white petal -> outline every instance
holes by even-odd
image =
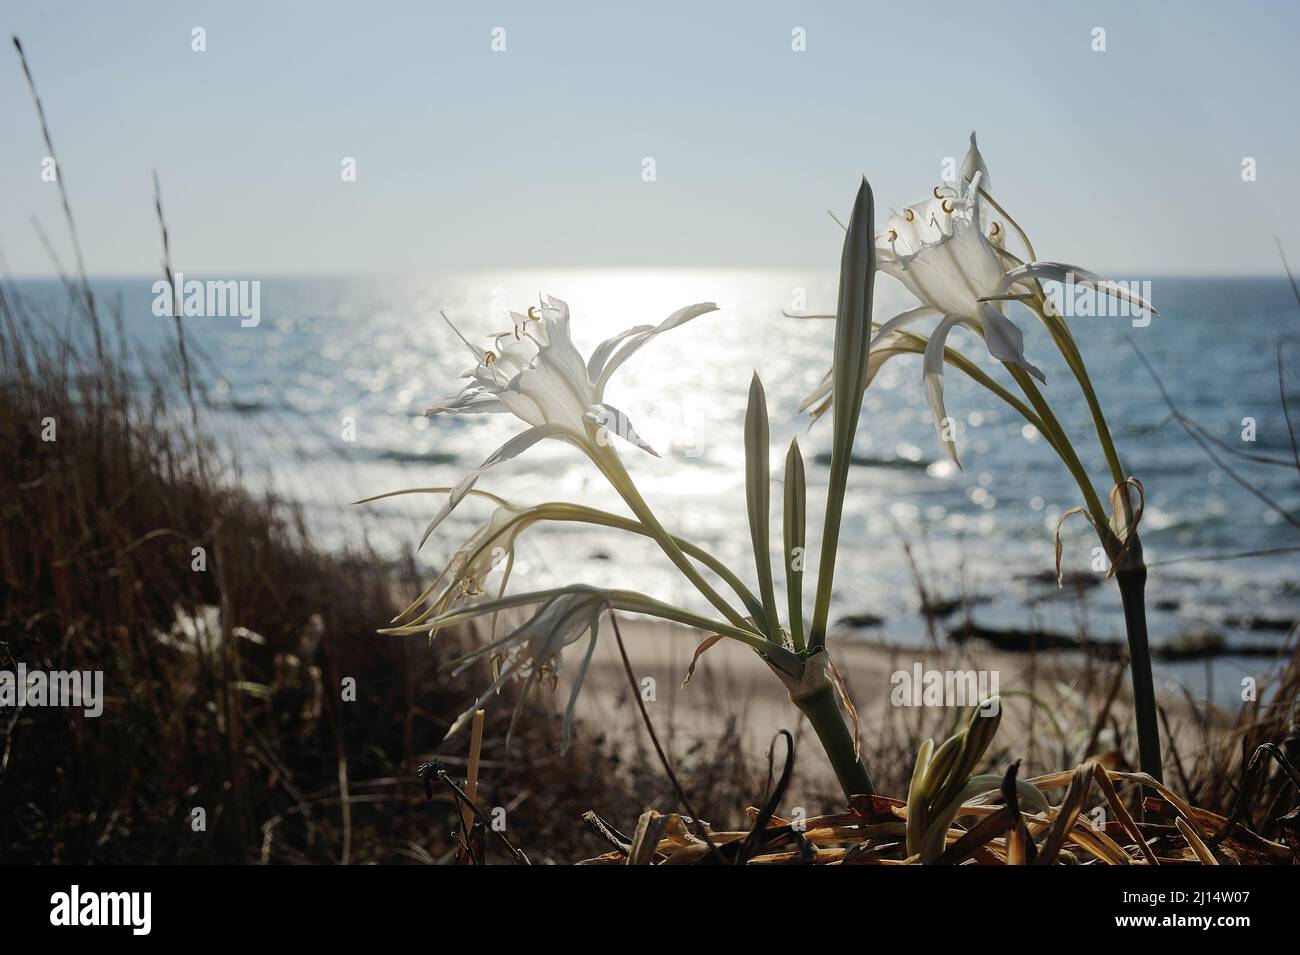
[[[990,355],[996,359],[1022,367],[1041,382],[1046,384],[1044,373],[1026,360],[1023,351],[1023,332],[1011,321],[986,302],[981,306],[980,318],[983,328],[986,346]]]
[[[605,362],[618,344],[631,336],[653,331],[654,326],[647,324],[641,324],[630,328],[602,342],[593,352],[588,362],[587,368],[589,378],[593,381],[598,380],[604,368]]]
[[[591,635],[586,652],[575,675],[568,703],[564,712],[562,734],[562,752],[567,750],[570,743],[574,712],[579,694],[582,688],[596,646],[599,629],[599,615],[597,615],[591,626]]]
[[[976,132],[972,130],[970,136],[970,145],[961,169],[959,187],[964,188],[969,184],[973,184],[974,177],[978,172],[982,177],[976,188],[982,188],[991,193],[991,183],[987,167],[983,158],[979,151],[976,140]]]
[[[472,705],[462,712],[452,724],[445,735],[444,741],[457,733],[468,724],[475,711],[488,701],[513,673],[515,668],[508,665],[503,667],[501,672],[493,683],[476,698]]]
[[[1123,286],[1110,281],[1093,272],[1076,266],[1055,262],[1035,261],[1006,272],[996,294],[1003,294],[1016,282],[1032,279],[1055,281],[1063,283],[1071,282],[1076,286],[1091,288],[1155,314],[1159,312],[1149,303]]]
[[[546,422],[542,410],[532,398],[526,396],[511,388],[507,388],[498,393],[498,397],[508,411],[526,423],[538,427]]]
[[[904,346],[901,337],[894,336],[873,347],[869,355],[867,373],[864,388],[869,387],[885,363],[891,359],[900,355],[917,353],[917,348]]]
[[[549,346],[535,366],[522,372],[505,394],[514,393],[532,402],[545,422],[564,425],[578,431],[582,430],[581,420],[594,398],[583,367],[580,380],[574,380],[562,365],[550,359]]]
[[[484,469],[480,468],[465,478],[452,489],[447,501],[435,516],[428,526],[422,538],[418,549],[423,547],[433,532],[467,495]]]
[[[571,339],[569,309],[564,301],[547,296],[547,306],[542,311],[545,321],[547,340],[533,365],[534,369],[544,364],[557,368],[567,381],[571,382],[581,390],[585,390],[588,379],[586,365]]]
[[[599,403],[592,406],[583,419],[599,428],[601,434],[615,433],[629,443],[656,457],[661,455],[637,434],[627,415],[608,403]]]
[[[945,424],[947,418],[943,398],[943,385],[944,351],[947,337],[953,327],[961,321],[960,316],[947,316],[940,323],[930,337],[927,343],[923,361],[925,392],[941,442],[950,459],[957,467],[961,468],[956,451],[955,442],[952,438],[944,435],[948,429]]]
[[[978,298],[997,288],[1005,273],[1003,262],[993,245],[985,234],[982,223],[982,202],[979,193],[975,191],[970,202],[959,207],[953,217],[953,227],[954,239],[946,245],[969,285],[973,287]],[[983,175],[976,173],[976,185]]]
[[[641,347],[659,334],[677,327],[701,315],[718,310],[715,303],[708,302],[685,307],[675,312],[659,325],[649,330],[637,334],[625,342],[612,356],[605,365],[595,383],[597,399],[602,396],[604,388],[613,372]]]
[[[901,337],[891,333],[887,339],[878,334],[870,346],[864,385],[864,390],[869,387],[879,372],[888,361],[901,355],[921,353],[918,348],[903,344]],[[815,422],[832,406],[829,398],[832,388],[832,377],[829,371],[815,390],[803,399],[798,409],[800,413],[809,412]]]
[[[938,310],[926,305],[922,305],[902,312],[880,325],[870,343],[873,348],[888,335],[917,321],[929,318],[937,318],[942,315]]]
[[[799,412],[803,413],[821,401],[829,395],[831,391],[833,381],[832,374],[829,370],[815,390],[805,398],[799,407]]]
[[[425,411],[426,417],[444,413],[495,413],[508,412],[509,410],[499,397],[478,386],[471,386],[453,397],[446,399],[443,404],[432,407]]]
[[[573,434],[568,428],[557,424],[544,424],[527,430],[511,438],[484,461],[479,470],[480,474],[489,468],[517,456],[539,441],[549,437],[568,437]]]
[[[572,438],[572,431],[559,425],[547,424],[532,428],[513,437],[485,459],[478,469],[466,477],[453,488],[447,501],[427,527],[419,545],[421,549],[438,525],[448,516],[468,494],[480,476],[491,467],[515,457],[539,441],[549,437]]]

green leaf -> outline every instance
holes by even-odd
[[[833,428],[832,454],[815,604],[809,648],[813,652],[824,647],[842,513],[852,449],[868,371],[868,355],[872,324],[872,300],[876,262],[874,240],[874,201],[869,183],[863,177],[846,233],[842,254],[832,374]]]
[[[907,854],[913,855],[921,851],[928,821],[924,786],[934,746],[932,739],[928,738],[920,744],[909,787],[907,799],[907,816],[905,832],[905,842]]]
[[[749,630],[708,618],[639,593],[625,590],[606,590],[583,584],[567,586],[485,600],[449,611],[421,624],[383,628],[379,633],[395,635],[427,632],[431,629],[443,629],[501,610],[535,605],[540,608],[528,619],[532,622],[545,606],[563,595],[586,594],[594,600],[620,610],[649,615],[738,640],[754,649],[785,672],[797,676],[802,670],[802,661],[787,649]],[[517,628],[512,633],[476,647],[460,657],[447,662],[444,667],[454,666],[503,645],[513,639],[518,632]]]
[[[778,613],[776,608],[770,557],[770,507],[769,424],[764,389],[756,372],[751,381],[745,426],[746,478],[746,497],[753,550],[764,614],[763,630],[774,642],[782,642]]]
[[[799,652],[805,647],[802,592],[806,525],[806,486],[804,465],[797,439],[793,438],[786,458],[784,481],[784,542],[783,558],[785,562],[790,632],[794,647]]]
[[[928,801],[934,798],[941,790],[955,762],[960,754],[964,738],[964,734],[957,734],[948,739],[936,749],[929,763],[921,789],[921,796]]]

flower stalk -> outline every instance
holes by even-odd
[[[1005,250],[997,222],[988,228],[980,201],[1005,214],[988,193],[988,173],[973,138],[957,187],[936,187],[932,198],[891,216],[884,232],[874,235],[874,198],[865,178],[858,192],[843,244],[833,360],[826,380],[805,405],[834,411],[830,469],[811,621],[805,628],[803,601],[806,483],[799,445],[792,443],[786,459],[781,533],[788,620],[783,626],[773,575],[768,414],[762,382],[754,375],[745,425],[746,500],[757,592],[707,550],[667,530],[637,488],[612,439],[657,454],[603,395],[612,373],[652,338],[717,308],[707,302],[681,309],[657,326],[638,325],[607,340],[585,359],[570,340],[568,305],[551,297],[520,315],[484,349],[457,333],[475,359],[466,388],[430,410],[430,414],[508,412],[528,425],[452,489],[424,538],[464,499],[472,495],[490,498],[498,510],[458,551],[439,577],[385,632],[435,634],[447,626],[490,615],[490,637],[450,665],[461,668],[489,656],[495,680],[467,713],[512,676],[525,682],[512,726],[532,685],[554,679],[564,647],[588,639],[566,711],[565,738],[603,616],[620,610],[675,622],[739,642],[755,651],[783,682],[795,707],[808,719],[846,796],[872,794],[875,788],[860,755],[855,711],[825,649],[844,502],[865,389],[885,362],[900,354],[923,354],[926,395],[947,454],[960,466],[943,402],[943,368],[952,365],[1007,402],[1041,433],[1079,485],[1084,507],[1116,569],[1128,629],[1143,769],[1158,779],[1160,759],[1143,600],[1146,573],[1127,479],[1080,353],[1066,325],[1050,306],[1040,282],[1076,272],[1101,291],[1118,294],[1102,279],[1075,267],[1036,260],[1020,225],[1005,217],[1030,250],[1027,264]],[[517,537],[537,521],[579,521],[649,537],[722,619],[716,619],[628,590],[604,590],[580,584],[529,593],[506,595]],[[474,487],[481,475],[547,438],[581,449],[626,504],[631,518],[561,501],[521,508]],[[1109,515],[1069,437],[1036,383],[1044,374],[1025,359],[1021,331],[1005,314],[1008,299],[1025,302],[1044,323],[1082,390],[1114,482]],[[929,751],[923,747],[918,810],[909,820],[909,843],[923,838],[911,830],[959,809],[975,757],[948,765],[960,741],[948,741],[928,767]],[[1021,400],[945,343],[958,324],[976,334],[1009,372],[1026,400]],[[871,318],[877,260],[879,268],[903,282],[923,303],[878,325]],[[497,596],[487,596],[482,585],[503,549],[507,556]],[[523,624],[498,637],[499,611],[530,610]],[[929,317],[940,321],[928,339],[905,327]],[[932,856],[947,824],[926,838],[923,856]],[[975,731],[985,746],[992,729]]]
[[[1163,773],[1158,720],[1147,628],[1145,593],[1147,573],[1127,485],[1127,477],[1082,356],[1061,318],[1049,310],[1040,286],[1033,303],[1033,309],[1049,330],[1072,372],[1090,411],[1096,434],[1115,487],[1120,489],[1116,496],[1120,513],[1115,517],[1126,536],[1122,539],[1108,530],[1104,512],[1087,475],[1074,474],[1094,519],[1094,524],[1110,560],[1118,562],[1114,574],[1120,593],[1124,616],[1139,747],[1139,760],[1142,771],[1163,782]]]
[[[929,198],[890,215],[874,242],[880,270],[895,278],[917,297],[919,304],[874,327],[866,386],[883,363],[896,355],[923,350],[925,392],[943,448],[959,468],[954,430],[944,408],[943,375],[945,364],[958,368],[1020,412],[1038,430],[1068,469],[1083,498],[1083,505],[1065,513],[1084,512],[1098,534],[1120,588],[1129,647],[1142,769],[1160,780],[1160,752],[1144,603],[1146,571],[1137,529],[1141,508],[1135,513],[1129,486],[1141,487],[1125,471],[1081,353],[1062,316],[1050,305],[1043,281],[1072,283],[1156,314],[1155,308],[1128,289],[1080,267],[1039,259],[1025,230],[991,194],[989,173],[972,132],[970,147],[956,182],[936,186]],[[1109,513],[1070,438],[1034,379],[1045,384],[1045,375],[1025,358],[1022,332],[1005,314],[1011,301],[1024,303],[1043,324],[1070,370],[1085,400],[1112,483]],[[974,333],[1004,366],[1028,401],[1028,406],[979,371],[945,343],[950,331],[959,325]],[[838,449],[841,394],[830,394],[835,371],[805,402],[816,417],[832,406],[836,413]],[[1006,249],[1007,227],[1019,237],[1028,259],[1022,259]],[[913,333],[907,327],[932,318],[939,322],[927,338]],[[1060,542],[1058,522],[1057,547],[1059,574]]]
[[[856,736],[839,704],[852,711],[823,649],[814,656],[805,646],[802,612],[802,553],[797,566],[791,560],[805,542],[805,487],[802,461],[795,443],[788,457],[781,541],[784,546],[790,620],[788,631],[780,620],[771,561],[769,434],[765,395],[757,375],[752,379],[745,433],[747,505],[758,586],[757,596],[731,568],[705,549],[668,531],[639,491],[614,445],[615,438],[654,455],[621,412],[603,400],[610,375],[649,339],[715,309],[709,302],[681,309],[658,326],[636,326],[604,342],[585,360],[571,342],[567,304],[549,297],[525,314],[512,313],[513,328],[490,337],[491,348],[479,348],[452,326],[475,359],[466,388],[430,410],[430,414],[509,412],[529,426],[486,458],[477,470],[452,488],[415,488],[394,493],[447,493],[447,501],[426,530],[425,540],[466,497],[488,498],[497,508],[457,551],[442,572],[383,632],[436,634],[447,627],[483,617],[490,619],[488,639],[448,664],[458,673],[478,659],[489,658],[494,681],[452,725],[448,736],[465,726],[469,714],[510,677],[524,681],[511,726],[520,718],[528,691],[541,681],[554,683],[563,649],[585,638],[587,642],[565,712],[564,741],[567,747],[574,704],[592,657],[602,616],[620,611],[645,615],[734,640],[754,650],[786,686],[796,706],[808,716],[846,795],[872,792],[870,778],[858,755]],[[578,584],[527,593],[506,594],[517,537],[541,521],[572,521],[618,529],[651,539],[722,618],[718,620],[630,590],[606,590]],[[520,507],[474,486],[481,475],[545,439],[560,440],[583,451],[631,511],[629,518],[566,501]],[[870,300],[859,293],[850,298],[845,326],[857,329],[839,393],[856,393],[860,405],[870,323]],[[500,636],[496,625],[501,612],[527,612],[523,622]],[[818,587],[828,600],[835,548],[832,542]],[[484,592],[485,580],[504,558],[504,571],[495,598]],[[870,237],[870,192],[863,183],[868,219],[854,227],[854,234]],[[748,616],[715,588],[706,571],[730,588]],[[839,504],[849,457],[846,445],[840,457]],[[840,427],[850,445],[857,412]],[[838,530],[838,509],[828,527],[833,536]]]
[[[759,632],[723,598],[702,576],[677,544],[675,539],[663,526],[639,492],[618,455],[606,446],[597,444],[589,452],[591,459],[610,482],[643,526],[668,557],[707,600],[736,628]]]
[[[833,685],[829,682],[805,695],[791,694],[791,700],[809,722],[817,736],[845,795],[870,795],[876,791],[870,775],[860,756],[855,735],[850,731],[840,707]]]
[[[1131,677],[1138,736],[1140,768],[1159,782],[1163,782],[1162,760],[1145,610],[1145,589],[1147,570],[1142,554],[1141,545],[1135,534],[1128,552],[1115,575],[1123,606],[1129,648]]]

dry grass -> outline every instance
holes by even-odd
[[[1228,826],[1224,816],[1191,806],[1144,774],[1111,771],[1098,762],[1087,762],[1074,770],[1027,780],[1046,796],[1065,788],[1059,803],[1044,811],[1029,811],[1018,805],[1013,787],[1003,786],[1001,805],[966,804],[960,812],[963,823],[947,830],[944,850],[934,864],[1071,864],[1146,865],[1293,864],[1300,852],[1296,829],[1288,829],[1289,845],[1267,840],[1243,825]],[[597,827],[614,848],[584,864],[695,864],[713,860],[756,865],[784,864],[881,865],[916,864],[920,859],[906,850],[908,804],[903,800],[877,796],[855,798],[848,810],[799,820],[784,819],[750,807],[755,826],[745,831],[708,831],[701,836],[678,814],[643,813],[629,838],[601,819]],[[1142,784],[1157,787],[1160,795],[1146,800],[1144,807],[1163,821],[1138,821],[1120,794],[1121,789],[1140,790]],[[1111,813],[1100,825],[1088,810],[1100,805]]]
[[[1250,704],[1233,719],[1202,709],[1181,709],[1183,722],[1167,739],[1184,741],[1185,752],[1171,744],[1167,758],[1180,782],[1166,786],[1130,769],[1137,743],[1124,734],[1131,724],[1116,693],[1107,693],[1101,705],[1082,706],[1094,727],[1078,726],[1068,736],[1085,741],[1077,748],[1039,747],[1024,725],[1004,729],[983,757],[984,773],[997,772],[1004,779],[1000,790],[965,804],[947,831],[937,864],[1294,864],[1300,857],[1300,780],[1295,764],[1300,658],[1292,653],[1262,692],[1268,702]],[[692,864],[718,861],[753,864],[913,864],[920,858],[907,850],[908,800],[882,796],[854,797],[846,811],[784,818],[775,811],[786,802],[790,779],[782,777],[761,809],[750,805],[740,825],[693,827],[678,812],[642,812],[627,835],[609,818],[589,812],[587,820],[613,850],[587,860],[585,864]],[[864,736],[864,754],[870,766],[882,768],[882,790],[907,793],[918,740],[928,735],[941,739],[956,729],[960,714],[915,710],[915,721],[883,719]],[[1013,784],[1023,762],[1011,753],[1035,753],[1033,764],[1049,764],[1080,751],[1084,760],[1072,769],[1045,772],[1028,780],[1052,805],[1026,809]]]
[[[985,796],[963,802],[930,860],[935,864],[1290,865],[1300,861],[1300,775],[1294,763],[1298,662],[1294,655],[1273,684],[1270,702],[1245,708],[1231,727],[1205,725],[1205,736],[1188,764],[1179,768],[1184,795],[1142,773],[1126,769],[1125,747],[1098,753],[1089,740],[1089,758],[1072,769],[1041,774],[1028,780],[1048,804],[1026,807],[1015,782],[1022,763],[1017,759],[1001,774],[1002,785]],[[854,797],[846,810],[784,818],[776,813],[788,791],[794,747],[790,746],[785,769],[762,808],[750,806],[740,827],[701,826],[678,813],[642,812],[628,836],[610,819],[590,812],[586,820],[612,849],[583,864],[915,864],[922,860],[907,821],[917,812],[923,828],[934,818],[934,806],[918,798]],[[913,761],[905,739],[873,737],[867,758],[872,766],[888,766],[887,753],[909,772]],[[1008,763],[1006,746],[985,753],[986,774]],[[1096,714],[1099,726],[1110,720],[1114,697]],[[893,781],[893,790],[906,792],[909,786]]]
[[[0,669],[103,670],[108,698],[103,716],[93,720],[72,709],[26,707],[0,713],[0,858],[5,862],[434,862],[454,859],[459,812],[452,795],[437,787],[429,799],[416,768],[437,756],[455,777],[463,742],[438,743],[482,674],[452,685],[437,666],[469,633],[431,650],[421,638],[379,638],[373,631],[399,608],[392,594],[418,589],[411,560],[390,567],[369,553],[329,554],[314,548],[293,506],[242,489],[233,449],[218,447],[203,435],[202,391],[178,321],[175,345],[144,381],[132,380],[120,318],[109,335],[85,274],[61,163],[59,185],[77,272],[65,277],[66,308],[58,315],[33,314],[10,287],[0,287],[0,567]],[[1061,802],[1039,818],[999,805],[972,809],[952,832],[948,861],[1076,860],[1129,861],[1282,861],[1279,841],[1293,837],[1297,791],[1279,755],[1295,760],[1300,672],[1293,654],[1264,703],[1250,704],[1226,732],[1219,715],[1198,716],[1168,757],[1185,803],[1170,791],[1157,806],[1175,825],[1125,822],[1140,815],[1134,775],[1120,770],[1132,746],[1112,664],[1090,665],[1072,733],[1036,734],[1032,719],[1023,750],[1030,762],[1060,764],[1068,754],[1088,761],[1077,772],[1048,772],[1031,781],[1046,793],[1067,787]],[[508,701],[491,713],[481,763],[480,804],[507,809],[509,831],[534,862],[581,859],[615,843],[608,860],[692,861],[717,855],[677,817],[646,810],[678,798],[635,721],[601,734],[578,728],[576,747],[560,755],[558,717],[548,705],[530,704],[511,755],[502,750]],[[880,796],[794,826],[775,814],[785,788],[740,745],[745,701],[725,691],[713,699],[733,720],[722,733],[675,746],[673,725],[659,727],[682,787],[723,855],[758,861],[898,861],[907,808]],[[865,754],[886,791],[904,792],[918,738],[952,731],[945,713],[880,716],[863,708]],[[198,647],[167,639],[179,618],[212,620],[213,637]],[[585,808],[605,819],[640,819],[631,838],[606,822],[585,830],[578,821]],[[1089,830],[1082,814],[1104,800],[1115,813],[1101,835]],[[1005,766],[1020,741],[988,753],[990,766]],[[356,702],[342,702],[339,684],[348,676],[358,683]],[[741,808],[776,787],[762,811]],[[48,153],[55,155],[42,107],[36,100]],[[206,570],[192,569],[196,546],[205,549]],[[191,825],[196,808],[205,811],[205,829]],[[505,858],[489,841],[487,861]],[[42,439],[50,420],[57,439]]]
[[[439,755],[455,774],[462,740],[439,746],[447,727],[465,703],[464,682],[450,683],[437,664],[473,634],[443,637],[432,650],[423,638],[378,637],[374,630],[398,610],[393,593],[415,587],[412,569],[387,565],[368,553],[327,554],[315,549],[291,505],[241,490],[232,451],[216,446],[192,428],[190,407],[172,408],[167,396],[185,395],[177,353],[158,357],[156,375],[132,382],[123,352],[110,354],[87,296],[69,293],[71,320],[95,326],[55,335],[7,289],[0,289],[0,441],[9,450],[0,460],[0,669],[103,670],[107,701],[101,718],[86,718],[79,709],[28,707],[0,710],[0,854],[6,862],[438,861],[454,853],[455,806],[441,791],[428,803],[415,767]],[[481,794],[486,805],[502,807],[537,859],[573,859],[599,844],[578,822],[581,811],[594,804],[612,812],[640,812],[640,793],[657,795],[657,767],[606,738],[580,733],[574,750],[560,758],[558,718],[547,705],[533,704],[509,759],[501,748],[509,697],[489,718]],[[683,771],[708,777],[717,794],[702,805],[745,804],[727,740],[693,752]],[[169,638],[179,616],[212,622],[213,637],[200,648]],[[343,678],[357,680],[356,702],[341,701]],[[190,821],[196,807],[206,814],[206,831],[195,832]],[[206,571],[193,570],[193,548],[206,550]],[[55,441],[42,440],[45,419],[53,419]]]
[[[0,286],[0,540],[0,669],[102,670],[107,698],[103,715],[92,719],[73,709],[25,707],[0,712],[0,858],[5,862],[430,862],[453,858],[458,812],[446,792],[427,797],[416,767],[436,756],[455,774],[460,743],[439,744],[467,694],[439,671],[439,659],[459,651],[453,634],[432,651],[422,638],[378,637],[374,630],[399,609],[393,594],[416,586],[411,559],[390,567],[367,552],[325,554],[313,546],[293,506],[242,489],[234,448],[218,446],[203,436],[203,383],[178,318],[171,350],[144,362],[153,372],[134,381],[120,310],[107,328],[88,279],[66,184],[68,168],[59,156],[58,188],[75,270],[66,274],[40,224],[36,226],[67,294],[53,313],[38,313],[9,286]],[[638,812],[658,770],[602,737],[578,731],[575,749],[560,759],[558,718],[545,706],[531,704],[512,755],[501,749],[509,698],[489,716],[479,789],[484,805],[506,807],[511,828],[529,834],[534,860],[578,858],[600,843],[578,823],[581,810],[594,803],[614,813]],[[743,805],[741,792],[722,792],[733,774],[726,739],[687,760],[719,788],[718,800]],[[210,621],[214,631],[201,648],[168,638],[180,619]],[[58,156],[30,66],[14,37],[49,156]],[[166,272],[171,273],[170,243],[156,174],[155,194]],[[357,682],[356,702],[342,702],[339,684],[348,676]],[[205,550],[206,570],[192,569],[196,546]],[[197,808],[205,812],[205,829],[192,826]],[[52,420],[55,440],[42,440]]]
[[[124,353],[102,353],[114,336],[41,332],[41,316],[21,313],[10,291],[0,289],[0,441],[13,450],[0,463],[0,668],[104,670],[108,704],[100,719],[85,719],[78,710],[23,708],[0,716],[0,851],[7,862],[447,861],[455,855],[456,805],[441,788],[429,804],[415,767],[437,755],[456,776],[464,741],[438,744],[467,694],[438,671],[438,659],[471,633],[431,650],[422,638],[380,638],[373,631],[397,609],[393,594],[417,587],[412,568],[387,566],[367,553],[333,555],[315,550],[292,506],[240,490],[233,455],[190,427],[191,408],[172,408],[167,396],[184,394],[178,355],[163,356],[155,375],[140,383],[126,374]],[[507,808],[510,831],[534,862],[582,859],[607,844],[578,821],[587,808],[608,819],[631,819],[677,799],[638,721],[629,687],[619,721],[605,722],[599,735],[579,728],[575,750],[560,755],[557,713],[544,700],[533,704],[512,754],[502,751],[504,705],[493,710],[483,756],[482,805]],[[1205,815],[1196,823],[1208,832],[1233,812],[1247,787],[1239,821],[1270,842],[1285,838],[1283,818],[1297,806],[1295,786],[1274,759],[1257,762],[1251,787],[1244,786],[1246,763],[1264,742],[1294,758],[1300,669],[1292,656],[1269,689],[1233,719],[1201,705],[1167,713],[1171,785]],[[1119,772],[1134,747],[1114,662],[1089,661],[1070,700],[1052,687],[1049,662],[1029,655],[1025,666],[1044,672],[1041,702],[1022,707],[1021,724],[988,754],[991,768],[1022,756],[1052,781],[1069,759],[1094,759]],[[678,732],[671,714],[659,729],[692,807],[721,833],[749,831],[744,807],[770,789],[767,766],[746,757],[741,738],[746,701],[701,674],[685,706],[712,705],[732,721],[709,739]],[[952,732],[952,712],[881,712],[873,704],[861,709],[867,760],[880,771],[883,792],[904,792],[918,739]],[[185,617],[217,607],[218,637],[203,653],[157,638],[175,625],[178,606]],[[831,813],[832,827],[894,825],[897,804],[876,800],[868,817]],[[73,321],[99,323],[80,295],[69,295]],[[803,787],[802,804],[836,805],[834,792]],[[357,679],[357,702],[340,702],[340,680]],[[206,548],[207,571],[192,570],[193,547]],[[206,810],[206,832],[190,828],[194,808]],[[46,418],[55,421],[56,441],[41,440]],[[1120,784],[1137,816],[1135,786]],[[1171,854],[1179,835],[1161,833]]]
[[[1259,687],[1259,700],[1230,713],[1203,701],[1173,698],[1162,701],[1168,788],[1135,771],[1136,751],[1125,666],[1104,656],[1063,661],[1057,652],[1025,652],[1013,692],[1004,696],[1000,727],[979,765],[1004,779],[1002,791],[968,803],[946,832],[940,864],[1294,864],[1300,849],[1300,776],[1295,765],[1300,743],[1300,658],[1292,639],[1279,646],[1273,669]],[[738,821],[733,810],[717,817],[699,809],[706,831],[702,833],[671,793],[638,817],[611,817],[593,811],[585,818],[611,849],[584,864],[691,864],[717,862],[760,864],[902,864],[919,862],[919,856],[907,851],[908,800],[877,796],[853,799],[845,812],[832,809],[843,801],[828,789],[819,803],[810,788],[804,783],[769,780],[753,792],[770,794],[761,808],[751,805]],[[957,735],[966,715],[955,709],[866,706],[859,700],[864,759],[872,766],[882,792],[907,794],[919,740]],[[1010,678],[1006,654],[988,655],[967,642],[947,652],[942,666],[998,667]],[[1052,804],[1026,809],[1007,782],[1028,767],[1036,773],[1029,781]],[[819,760],[814,739],[799,742],[800,762]],[[825,814],[808,817],[809,805],[827,807]]]

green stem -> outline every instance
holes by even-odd
[[[1031,306],[1048,330],[1079,384],[1093,418],[1095,428],[1115,484],[1123,483],[1125,475],[1102,410],[1086,370],[1083,358],[1067,326],[1058,314],[1053,322],[1046,314],[1046,295],[1040,281],[1034,279],[1032,284],[1036,294]],[[1037,255],[1027,234],[1014,218],[985,190],[981,188],[980,193],[1015,229],[1024,245],[1031,261],[1037,260]],[[1122,497],[1126,518],[1130,516],[1128,497],[1126,493]],[[1022,265],[1021,261],[1008,253],[1004,253]]]
[[[1046,294],[1040,281],[1033,279],[1034,296],[1030,305],[1049,332],[1072,372],[1088,405],[1097,435],[1111,473],[1113,484],[1122,484],[1126,477],[1103,412],[1092,385],[1082,356],[1067,325],[1059,315],[1047,316]],[[1011,215],[986,191],[981,188],[981,194],[1016,230],[1025,246],[1031,262],[1037,258],[1028,236]],[[1131,523],[1132,512],[1128,494],[1123,493],[1121,499],[1127,526]],[[1025,263],[1007,251],[1002,253],[1021,265]]]
[[[633,591],[615,590],[609,592],[611,605],[629,612],[644,614],[683,624],[708,633],[716,633],[739,641],[751,647],[788,675],[797,675],[802,667],[802,662],[799,657],[784,647],[774,643],[748,629],[720,623]]]
[[[1133,516],[1124,470],[1103,412],[1092,385],[1081,354],[1060,317],[1048,318],[1044,307],[1045,297],[1040,296],[1033,304],[1072,371],[1089,408],[1097,435],[1115,485],[1123,488],[1118,497],[1131,543],[1116,572],[1124,614],[1139,747],[1139,759],[1142,771],[1163,782],[1161,750],[1145,609],[1145,587],[1147,575],[1141,544],[1132,520]],[[1112,560],[1118,558],[1124,544],[1105,529],[1109,525],[1099,525],[1097,531]]]
[[[1144,595],[1147,572],[1140,543],[1134,534],[1130,549],[1116,575],[1123,605],[1128,642],[1141,770],[1163,783],[1161,749],[1146,620]]]
[[[1121,593],[1130,660],[1130,667],[1139,744],[1140,761],[1143,771],[1162,781],[1162,762],[1146,618],[1144,593],[1147,574],[1140,544],[1130,519],[1126,522],[1132,543],[1117,568],[1116,577]],[[1118,560],[1122,545],[1109,530],[1109,520],[1077,456],[1061,431],[1061,457],[1076,479],[1096,522],[1096,530],[1111,559]],[[1054,428],[1060,427],[1044,401],[1039,415]],[[1119,495],[1127,514],[1128,496],[1126,491]]]
[[[836,701],[833,685],[828,682],[805,696],[797,698],[792,694],[791,699],[811,724],[830,762],[845,797],[875,794],[875,789],[868,771],[856,752],[854,735],[847,725]]]
[[[1130,544],[1116,572],[1124,612],[1139,743],[1139,758],[1142,771],[1163,782],[1161,753],[1145,609],[1145,587],[1147,575],[1141,544],[1132,520],[1133,514],[1127,486],[1118,495],[1123,512],[1125,532],[1130,535]],[[1124,486],[1127,477],[1082,356],[1065,322],[1056,314],[1050,320],[1046,313],[1046,296],[1039,281],[1033,283],[1036,293],[1032,307],[1049,331],[1075,377],[1089,409],[1114,485]],[[1095,528],[1113,561],[1123,546],[1107,530],[1109,523],[1103,520]],[[986,199],[1008,220],[1020,235],[1031,260],[1037,258],[1026,233],[993,198],[981,190]],[[1088,481],[1085,496],[1093,489]],[[1088,507],[1097,515],[1091,499]]]
[[[574,505],[563,501],[539,506],[533,510],[555,509],[546,515],[545,520],[568,521],[601,525],[630,532],[654,540],[654,534],[634,518],[629,518],[581,505]],[[729,567],[707,550],[681,537],[670,535],[674,543],[688,556],[698,561],[714,573],[729,586],[750,612],[758,619],[762,611],[762,605],[758,598]]]
[[[471,563],[520,523],[538,521],[589,523],[619,529],[655,540],[655,535],[635,519],[568,502],[547,502],[529,508],[514,515],[481,542],[474,552],[466,558],[466,564]],[[672,540],[683,552],[701,563],[729,585],[757,620],[762,613],[762,605],[749,588],[723,562],[706,550],[685,539],[672,535]],[[421,615],[406,622],[417,624],[435,614],[435,608],[427,608]],[[434,592],[437,580],[416,600],[416,605]],[[448,586],[454,586],[460,578],[450,582]]]
[[[1048,438],[1075,480],[1085,500],[1085,504],[1096,522],[1099,529],[1107,527],[1109,523],[1105,509],[1066,433],[1050,407],[1028,374],[1020,367],[1007,362],[1006,366],[1027,396],[1047,430]]]
[[[1112,476],[1113,483],[1122,484],[1126,476],[1101,406],[1091,382],[1083,357],[1062,319],[1058,316],[1047,317],[1045,307],[1045,296],[1040,293],[1032,305],[1048,330],[1071,370],[1087,403],[1098,439]],[[1123,499],[1127,507],[1127,494]]]
[[[664,552],[704,597],[737,628],[757,633],[756,628],[737,612],[704,578],[678,546],[673,537],[659,521],[647,503],[636,488],[618,455],[608,449],[593,445],[588,454]]]

